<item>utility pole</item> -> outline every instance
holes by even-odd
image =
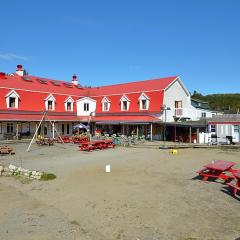
[[[170,110],[171,110],[171,108],[166,106],[167,105],[163,105],[161,108],[161,110],[164,114],[164,127],[163,136],[164,144],[163,148],[166,148],[166,129],[167,115],[167,111]]]

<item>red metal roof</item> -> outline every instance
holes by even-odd
[[[162,78],[141,81],[118,84],[98,87],[86,88],[78,88],[74,85],[69,82],[60,81],[41,77],[31,76],[26,76],[22,77],[16,74],[12,75],[6,75],[5,78],[1,78],[0,83],[0,87],[23,90],[45,92],[52,93],[56,93],[69,95],[88,96],[96,96],[109,95],[129,93],[139,92],[143,92],[157,90],[163,90],[168,87],[171,83],[177,79],[177,76]],[[54,85],[54,82],[59,83],[59,85]],[[27,78],[29,80],[23,80]]]
[[[87,92],[85,89],[81,88],[80,89],[73,85],[69,82],[68,83],[70,87],[66,86],[66,82],[50,79],[40,77],[30,76],[21,77],[16,74],[12,75],[7,75],[4,79],[0,79],[0,87],[3,87],[13,89],[25,90],[34,92],[35,91],[39,92],[64,94],[66,95],[70,95],[85,96]],[[56,82],[60,85],[54,85],[54,82]],[[30,80],[24,80],[24,78],[29,79]]]
[[[98,96],[119,94],[130,93],[139,92],[143,92],[157,90],[163,90],[166,88],[174,81],[178,78],[177,76],[173,76],[171,77],[161,78],[148,80],[133,82],[119,84],[104,86],[93,88],[90,91],[91,96]]]
[[[79,88],[69,82],[59,81],[40,77],[30,76],[21,77],[16,74],[12,75],[7,75],[0,79],[0,109],[10,112],[0,114],[0,119],[4,121],[9,120],[15,121],[19,120],[34,121],[41,119],[41,114],[32,115],[21,113],[21,111],[43,111],[45,107],[45,99],[50,93],[53,94],[56,99],[55,109],[53,112],[57,113],[57,115],[49,116],[49,119],[59,121],[87,121],[87,117],[78,117],[76,114],[76,104],[74,103],[73,115],[69,116],[62,114],[65,110],[64,103],[67,97],[72,96],[75,101],[80,98],[88,96],[98,101],[97,102],[96,114],[102,113],[102,98],[106,95],[111,102],[111,105],[109,113],[118,114],[138,113],[138,116],[121,116],[117,117],[113,116],[107,118],[102,116],[96,117],[97,121],[109,120],[124,121],[155,121],[159,120],[143,114],[149,113],[153,114],[160,111],[163,102],[164,90],[179,77],[176,76],[142,81],[111,85],[107,86],[90,88]],[[20,113],[11,113],[6,107],[6,103],[5,96],[11,89],[15,89],[20,96],[19,107],[16,111]],[[147,110],[140,110],[139,103],[139,96],[144,92],[150,100],[149,109]],[[129,98],[130,102],[129,110],[125,112],[121,111],[120,98],[124,94]]]

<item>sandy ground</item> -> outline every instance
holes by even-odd
[[[196,175],[195,171],[199,169],[205,164],[213,160],[224,159],[237,162],[240,169],[240,151],[223,151],[215,149],[182,149],[178,151],[178,155],[173,155],[167,150],[139,148],[119,148],[90,152],[79,152],[75,145],[59,145],[52,147],[41,147],[33,146],[31,152],[26,152],[27,144],[17,144],[13,146],[17,155],[0,157],[0,164],[13,164],[34,170],[42,170],[55,173],[58,178],[49,182],[35,181],[24,184],[12,177],[0,177],[0,184],[0,240],[6,240],[75,239],[112,240],[116,239],[137,240],[186,240],[190,239],[207,240],[233,240],[240,237],[240,201],[229,195],[226,187],[220,182],[203,182],[199,180],[193,179]],[[111,164],[111,173],[105,173],[105,164]]]

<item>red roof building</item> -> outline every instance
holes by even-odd
[[[71,134],[73,125],[79,122],[92,123],[96,127],[100,127],[124,133],[130,133],[133,126],[139,126],[145,135],[150,131],[154,135],[158,135],[160,130],[161,123],[174,121],[177,118],[181,118],[192,119],[190,94],[178,76],[168,77],[128,83],[96,87],[84,87],[79,84],[75,75],[73,77],[72,82],[67,82],[28,75],[26,75],[21,65],[18,64],[16,73],[8,75],[0,72],[0,138],[4,138],[4,134],[19,132],[23,134],[32,134],[36,129],[36,125],[41,119],[44,112],[47,111],[48,120],[55,122],[59,132],[63,134]],[[41,129],[48,135],[54,134],[50,126],[46,123],[46,129]],[[182,109],[190,109],[186,112]]]

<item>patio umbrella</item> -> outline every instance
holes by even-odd
[[[81,123],[78,124],[74,126],[73,125],[73,129],[78,129],[76,128],[83,129],[89,129],[89,126],[87,126]]]

